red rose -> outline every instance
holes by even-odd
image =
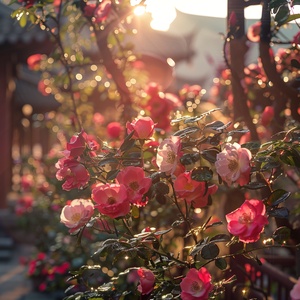
[[[121,137],[120,136],[122,132],[122,127],[120,123],[118,122],[112,122],[107,125],[107,132],[108,136],[112,139],[116,139]]]
[[[138,291],[143,295],[151,293],[151,292],[153,289],[155,281],[155,277],[152,271],[149,270],[145,268],[139,268],[137,271],[140,281],[140,283],[138,287]]]
[[[76,134],[72,136],[69,143],[67,143],[67,150],[70,151],[70,156],[75,158],[81,155],[84,151],[86,146],[86,142],[84,136],[84,131],[82,131],[78,134]]]

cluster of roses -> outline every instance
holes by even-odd
[[[73,233],[78,231],[90,221],[96,210],[102,215],[112,218],[123,218],[129,214],[132,206],[145,206],[149,200],[145,195],[152,185],[151,177],[146,177],[144,168],[135,166],[128,166],[120,170],[113,182],[101,182],[92,186],[91,200],[81,199],[75,199],[63,208],[61,215],[61,220]],[[165,139],[158,145],[153,163],[159,170],[174,179],[174,191],[178,199],[184,199],[187,203],[195,208],[201,208],[206,206],[208,202],[208,197],[217,191],[217,185],[213,184],[208,186],[205,182],[192,179],[192,171],[187,171],[180,161],[183,153],[181,138],[173,135]],[[64,157],[60,159],[56,166],[58,170],[56,175],[58,180],[65,180],[63,187],[66,190],[85,187],[90,180],[90,176],[82,158],[83,152],[88,151],[89,157],[97,157],[96,151],[100,150],[99,144],[91,137],[82,131],[72,137],[64,152]],[[261,200],[251,199],[244,202],[241,207],[226,215],[228,231],[245,243],[250,243],[258,240],[267,223],[266,208]],[[251,167],[251,152],[236,143],[225,143],[222,151],[217,154],[215,165],[216,171],[226,185],[238,184],[242,186],[249,183]],[[181,283],[181,299],[206,299],[213,288],[211,277],[206,268],[202,267],[198,270],[194,268],[190,269]],[[141,147],[147,147],[146,141],[152,138],[156,125],[150,117],[140,117],[131,122],[126,124],[127,133],[140,142]],[[137,270],[140,281],[138,289],[142,294],[148,294],[154,289],[155,277],[151,270],[143,267]]]
[[[56,277],[63,277],[67,275],[70,267],[70,264],[67,262],[62,262],[60,265],[50,259],[45,252],[41,252],[37,254],[36,258],[32,259],[28,264],[29,265],[28,274],[29,277],[39,279],[37,289],[42,292],[49,290],[49,282],[53,283],[57,282]],[[63,281],[64,283],[65,277]]]

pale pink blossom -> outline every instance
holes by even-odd
[[[180,137],[176,136],[171,136],[162,141],[157,150],[156,163],[159,168],[160,172],[164,172],[168,175],[173,174],[175,171],[179,162],[180,157],[182,156],[181,147],[181,141]]]
[[[128,199],[126,188],[123,184],[112,184],[106,183],[108,184],[98,185],[92,190],[92,199],[98,204],[94,206],[99,210],[99,212],[112,218],[116,218],[119,217],[124,216],[129,213],[130,209],[130,203]]]
[[[76,160],[63,157],[55,164],[55,166],[58,170],[56,173],[56,178],[60,181],[61,181],[65,179],[64,185],[63,183],[62,187],[64,190],[69,191],[72,189],[77,188],[82,188],[86,186],[90,178],[90,176],[86,168],[80,163]]]
[[[151,293],[154,287],[155,279],[155,277],[152,271],[145,268],[139,268],[137,271],[137,272],[140,282],[138,286],[138,291],[143,295]]]
[[[129,201],[137,206],[145,206],[147,203],[147,201],[143,202],[143,198],[144,194],[148,191],[152,183],[151,179],[146,177],[143,169],[139,167],[129,166],[124,169],[120,172],[118,174],[116,179],[119,184],[123,184],[126,188]]]
[[[181,299],[184,300],[205,300],[209,299],[209,293],[213,290],[213,286],[211,282],[211,276],[207,269],[203,267],[198,270],[194,268],[190,269],[186,276],[182,281],[180,284],[181,292]]]
[[[232,143],[234,144],[227,143],[224,148],[222,152],[217,154],[217,159],[215,164],[217,173],[220,175],[223,181],[230,185],[235,182],[242,186],[248,183],[250,179],[250,173],[251,169],[250,162],[252,157],[251,152],[247,149],[242,147],[237,143]]]
[[[129,134],[133,131],[134,131],[132,138],[137,139],[146,140],[151,138],[154,132],[155,123],[153,121],[150,117],[140,117],[142,118],[137,118],[132,121],[131,123],[127,122],[126,125],[128,135]]]
[[[207,187],[205,182],[196,181],[191,178],[191,172],[186,172],[181,174],[174,180],[174,188],[179,198],[185,199],[188,203],[192,203],[194,208],[198,208],[205,207],[208,202],[208,197],[216,192],[218,188],[215,184]]]
[[[291,300],[300,300],[300,277],[299,277],[296,283],[293,288],[290,292],[290,294]]]
[[[61,223],[63,223],[66,227],[70,228],[69,232],[74,232],[76,231],[88,223],[92,216],[94,212],[94,207],[93,203],[89,200],[81,199],[74,199],[68,205],[64,206],[61,212],[60,219]]]
[[[228,223],[227,226],[228,231],[233,235],[238,237],[241,242],[247,243],[256,242],[260,237],[261,232],[264,230],[264,225],[268,224],[268,220],[266,216],[266,210],[265,206],[261,200],[250,199],[252,200],[247,200],[240,206],[241,207],[226,215],[226,219]]]

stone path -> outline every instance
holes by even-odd
[[[58,300],[54,296],[47,294],[38,293],[33,291],[32,288],[31,281],[26,277],[27,270],[26,266],[22,265],[20,262],[20,258],[23,257],[30,256],[32,251],[32,247],[28,245],[15,245],[11,251],[11,258],[1,259],[0,262],[0,300]]]

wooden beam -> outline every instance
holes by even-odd
[[[10,190],[11,186],[11,181],[12,159],[11,153],[12,135],[12,98],[11,96],[12,86],[9,85],[12,74],[12,65],[9,56],[0,55],[0,66],[1,64],[0,73],[0,110],[1,114],[0,123],[0,144],[1,142],[0,151],[0,209],[3,209],[7,207],[7,195]]]

